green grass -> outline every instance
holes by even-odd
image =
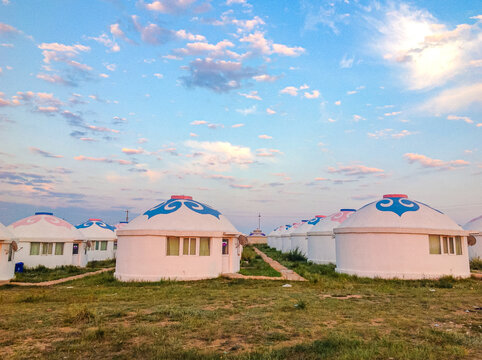
[[[337,275],[334,271],[323,274],[310,264],[302,264],[305,271],[319,276],[318,281],[292,282],[290,288],[282,288],[284,282],[220,278],[202,281],[181,282],[165,281],[154,283],[122,283],[115,280],[112,271],[47,288],[6,286],[0,287],[0,349],[2,357],[10,359],[134,359],[234,359],[238,360],[269,359],[434,359],[482,359],[482,319],[479,307],[482,282],[472,279],[463,280],[445,279],[445,287],[434,287],[439,282],[386,281]]]
[[[243,248],[241,260],[241,268],[239,272],[240,274],[250,276],[260,276],[279,277],[282,275],[277,271],[275,270],[267,263],[254,251],[252,246],[247,246]]]
[[[67,277],[95,271],[103,268],[114,267],[115,265],[115,260],[105,260],[103,261],[92,261],[88,263],[86,267],[83,268],[70,265],[57,267],[53,269],[50,269],[40,265],[34,268],[29,268],[25,267],[23,273],[16,273],[14,279],[11,281],[22,282],[30,282],[34,283],[59,279]]]

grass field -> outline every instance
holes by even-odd
[[[52,359],[247,359],[482,359],[481,282],[473,279],[459,281],[445,280],[453,286],[440,286],[439,282],[373,280],[308,271],[305,266],[306,275],[315,274],[309,282],[292,282],[290,288],[282,288],[284,282],[218,278],[211,280],[192,282],[118,283],[110,272],[46,288],[0,286],[0,357],[19,359],[43,358]]]
[[[85,268],[70,265],[68,266],[62,266],[51,269],[41,266],[33,268],[24,268],[24,272],[15,274],[15,278],[11,281],[22,282],[29,282],[36,283],[46,281],[54,280],[67,277],[95,271],[104,268],[115,267],[115,260],[106,260],[102,261],[90,261]]]
[[[275,270],[268,264],[254,251],[252,246],[247,246],[243,248],[241,260],[241,268],[239,272],[244,275],[253,276],[260,276],[279,277],[282,275],[277,271]]]

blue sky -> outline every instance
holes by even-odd
[[[122,220],[124,208],[138,214],[174,194],[187,194],[220,210],[243,232],[256,227],[258,211],[262,214],[264,229],[344,208],[357,208],[385,193],[407,193],[411,198],[430,204],[462,223],[482,214],[482,7],[475,1],[382,2],[378,1],[286,1],[208,0],[110,1],[29,1],[2,0],[0,8],[0,222],[8,224],[37,210],[51,210],[75,224],[100,215],[108,222]]]

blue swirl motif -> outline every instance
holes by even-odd
[[[115,231],[115,227],[107,224],[101,221],[96,221],[96,225],[97,225],[102,228],[105,229],[106,229],[110,230],[114,232]]]
[[[94,224],[92,221],[88,221],[84,223],[76,226],[77,229],[89,228],[90,227]]]
[[[417,211],[421,208],[418,204],[412,201],[405,198],[393,197],[385,198],[381,200],[376,203],[376,208],[380,211],[389,211],[394,213],[401,217],[405,212],[413,211]]]
[[[206,205],[193,200],[168,199],[170,200],[164,202],[145,212],[144,215],[147,215],[149,219],[154,216],[161,214],[169,214],[174,212],[180,209],[183,204],[188,208],[193,211],[200,214],[208,214],[214,216],[219,219],[220,212]]]
[[[115,231],[115,227],[107,224],[101,221],[86,221],[86,222],[75,227],[78,229],[83,229],[88,228],[95,224],[104,229],[106,229],[110,230],[114,232]]]
[[[312,219],[307,222],[307,223],[311,225],[315,225],[318,224],[321,219],[324,219],[320,217],[316,217]]]

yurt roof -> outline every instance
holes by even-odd
[[[301,222],[296,222],[290,225],[287,225],[284,230],[279,234],[282,236],[288,236],[292,233],[304,223],[300,221]]]
[[[463,227],[466,230],[471,230],[476,231],[482,233],[482,215],[478,217],[473,219],[466,223]]]
[[[14,236],[20,240],[24,239],[53,240],[85,240],[85,239],[81,232],[78,230],[71,224],[55,216],[49,212],[36,212],[35,215],[24,218],[8,226],[8,229],[12,232]]]
[[[294,231],[290,234],[293,235],[304,235],[311,230],[314,226],[320,222],[320,220],[322,220],[326,217],[323,215],[316,215],[315,217],[311,219],[306,221],[300,226],[293,230]]]
[[[334,228],[339,227],[341,223],[342,223],[351,215],[357,210],[353,209],[348,209],[344,208],[346,209],[341,209],[337,212],[327,216],[320,221],[311,228],[308,232],[311,233],[332,233]]]
[[[424,203],[409,199],[405,194],[386,194],[383,198],[368,204],[364,206],[354,213],[335,230],[336,233],[348,231],[348,229],[364,229],[369,232],[371,231],[408,232],[419,232],[424,233],[429,230],[450,231],[453,233],[462,232],[459,234],[465,234],[460,226],[455,223],[450,217]]]
[[[100,219],[95,218],[91,218],[81,224],[76,226],[87,239],[110,240],[116,239],[115,232],[115,227],[110,225],[106,223]]]
[[[141,215],[137,217],[124,227],[116,231],[119,234],[131,234],[138,231],[151,232],[157,234],[164,231],[169,232],[175,231],[200,232],[208,232],[239,233],[229,220],[218,211],[210,206],[194,200],[190,196],[178,195],[173,195],[170,199],[148,210]]]
[[[0,241],[11,241],[14,237],[14,236],[1,222],[0,224]]]
[[[278,227],[273,230],[273,231],[268,234],[268,236],[275,236],[282,230],[284,226],[278,226]]]

